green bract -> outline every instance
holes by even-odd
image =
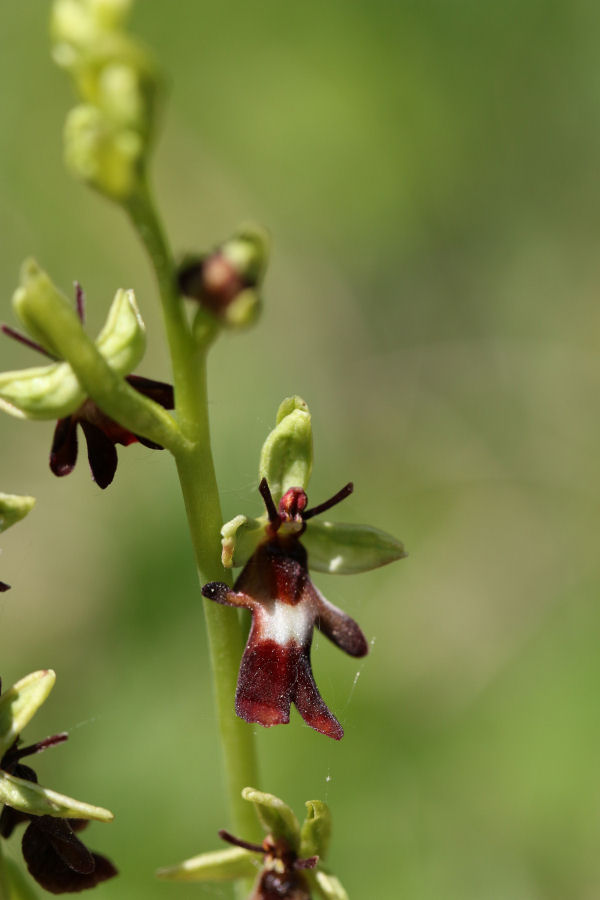
[[[333,574],[355,574],[379,567],[406,556],[403,544],[392,536],[371,526],[330,522],[311,517],[305,523],[300,539],[308,554],[309,568]],[[276,506],[289,488],[306,489],[312,469],[312,440],[311,419],[307,404],[298,395],[284,399],[278,410],[275,427],[264,443],[260,457],[259,478],[265,478]],[[245,565],[261,542],[267,539],[269,523],[267,515],[255,518],[238,515],[222,527],[222,563],[227,568]]]
[[[37,784],[11,774],[0,768],[0,804],[5,804],[21,812],[36,816],[47,815],[63,818],[74,818],[93,819],[107,822],[112,820],[113,816],[111,812],[105,809],[78,801]],[[0,760],[7,755],[22,731],[45,701],[53,687],[55,682],[55,673],[51,670],[42,670],[28,675],[0,696]]]
[[[0,408],[17,417],[33,419],[59,419],[75,411],[85,399],[86,395],[69,363],[57,361],[46,366],[8,372],[0,374]],[[146,344],[145,328],[132,290],[118,290],[110,308],[105,325],[96,341],[96,347],[113,371],[123,376],[129,374],[137,365],[143,356]],[[22,283],[15,293],[13,300],[15,312],[28,330],[44,347],[51,349],[44,326],[45,317],[54,317],[59,311],[73,323],[76,333],[81,333],[81,323],[68,301],[54,286],[46,274],[30,259],[23,266],[21,278]]]
[[[299,871],[294,865],[296,859],[311,863],[313,869],[304,865],[299,868],[309,888],[325,900],[348,900],[348,896],[338,879],[322,868],[322,860],[327,852],[331,828],[331,817],[327,805],[321,801],[306,801],[307,815],[301,829],[295,815],[288,805],[276,796],[248,787],[242,791],[243,798],[255,804],[256,813],[267,836],[262,846],[256,845],[255,849],[240,847],[201,854],[175,866],[161,869],[156,873],[160,878],[177,881],[222,881],[252,878],[258,874],[258,885],[266,871],[281,872],[290,865],[289,872]],[[263,865],[259,868],[258,853],[263,855]],[[231,836],[220,833],[231,841]]]

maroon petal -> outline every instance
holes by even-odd
[[[85,436],[87,444],[88,458],[93,478],[100,488],[104,489],[112,482],[117,466],[117,452],[115,446],[102,430],[88,421],[82,419],[81,423]]]
[[[51,817],[38,817],[31,822],[24,835],[22,846],[24,858],[31,874],[44,889],[54,894],[77,892],[93,887],[117,874],[117,870],[106,857],[89,851],[75,835],[66,820],[54,819],[48,822]]]
[[[136,390],[154,401],[169,410],[174,409],[174,392],[173,387],[169,384],[162,382],[135,375],[128,375],[125,380]]]
[[[311,584],[317,615],[316,624],[320,631],[324,634],[343,651],[354,657],[364,657],[368,652],[368,644],[362,631],[355,621],[340,609],[325,599],[315,587]]]
[[[323,734],[339,741],[344,733],[342,726],[325,704],[320,695],[313,676],[310,660],[310,648],[298,648],[300,652],[296,667],[296,676],[293,686],[293,700],[301,716],[308,725]]]
[[[4,592],[10,589],[10,585],[1,581],[0,582],[0,592]]]
[[[50,456],[50,467],[52,472],[59,477],[69,474],[73,470],[77,458],[78,446],[76,428],[76,421],[73,416],[69,416],[58,421],[55,429]]]
[[[48,816],[41,816],[32,821],[35,830],[43,833],[44,837],[61,860],[72,870],[80,874],[89,874],[94,871],[94,862],[92,854],[74,832],[67,820]]]

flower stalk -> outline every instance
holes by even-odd
[[[200,582],[224,578],[218,536],[222,520],[221,508],[210,441],[207,396],[207,361],[208,341],[202,343],[193,336],[187,322],[182,299],[178,292],[175,265],[146,182],[127,204],[129,216],[148,254],[158,285],[173,371],[177,419],[183,439],[172,450],[177,466]],[[235,716],[232,700],[235,692],[239,659],[245,640],[240,620],[207,599],[204,604],[219,730],[224,753],[224,764],[232,821],[238,833],[256,835],[257,826],[252,811],[241,797],[241,788],[258,780],[256,752],[251,728]]]

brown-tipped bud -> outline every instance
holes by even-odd
[[[261,229],[247,227],[242,229],[212,252],[203,256],[191,256],[184,259],[178,271],[178,288],[184,296],[199,302],[203,308],[220,320],[223,325],[236,328],[249,325],[255,320],[260,304],[258,289],[266,267],[268,248],[266,236]]]

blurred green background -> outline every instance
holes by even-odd
[[[587,1],[307,0],[301,5],[156,1],[138,3],[131,27],[154,49],[171,80],[155,170],[156,188],[176,251],[208,248],[248,218],[266,223],[274,239],[261,326],[244,336],[221,339],[211,361],[211,403],[215,451],[226,516],[257,511],[256,470],[259,449],[283,395],[299,393],[311,404],[317,459],[310,497],[318,501],[352,478],[357,492],[340,510],[340,518],[372,523],[404,538],[410,557],[399,565],[353,578],[317,576],[322,592],[360,621],[374,649],[359,665],[317,636],[312,657],[321,691],[347,730],[340,745],[315,734],[295,715],[291,726],[258,733],[264,788],[285,797],[301,814],[305,798],[327,799],[336,819],[331,861],[354,900],[566,900],[600,897],[600,778],[598,765],[600,664],[598,416],[600,385],[599,330],[600,130],[599,5]],[[7,684],[38,667],[55,667],[58,684],[27,739],[68,728],[70,743],[38,759],[39,778],[59,790],[114,809],[116,824],[90,828],[88,843],[114,857],[123,875],[98,890],[106,900],[227,897],[225,887],[162,884],[152,880],[153,869],[218,845],[217,828],[227,826],[200,598],[174,470],[168,457],[137,446],[121,451],[116,481],[104,494],[91,481],[84,453],[74,474],[59,482],[46,465],[53,427],[1,418],[1,490],[36,494],[39,504],[26,522],[2,536],[1,577],[14,587],[0,599],[0,670]],[[117,286],[135,287],[148,326],[150,347],[141,374],[169,378],[155,291],[145,259],[121,212],[68,177],[61,161],[61,127],[73,99],[69,83],[49,61],[46,2],[4,3],[0,17],[0,317],[14,324],[9,302],[22,258],[32,253],[66,291],[77,277],[88,293],[90,329],[94,333]],[[3,369],[33,364],[30,352],[5,340],[0,350]]]

